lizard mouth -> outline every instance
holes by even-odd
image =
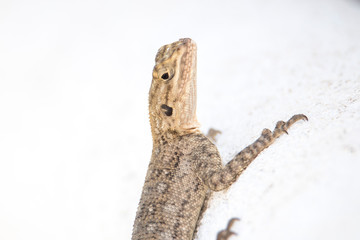
[[[182,127],[186,129],[196,129],[199,125],[196,118],[196,102],[197,98],[196,89],[196,66],[197,50],[195,42],[189,38],[184,38],[179,40],[179,42],[182,42],[185,46],[184,52],[181,58],[181,65],[180,73],[181,75],[178,88],[180,90],[178,94],[179,98],[182,99],[182,110],[180,118]]]
[[[181,92],[180,91],[181,95],[186,88],[184,85],[191,82],[195,80],[194,76],[192,75],[195,73],[196,69],[196,46],[195,42],[188,38],[178,40],[181,42],[185,45],[185,50],[181,58],[181,62],[180,66],[183,68],[180,70],[181,74],[182,86],[180,86]]]

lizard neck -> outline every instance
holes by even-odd
[[[149,94],[149,111],[153,140],[155,142],[159,141],[162,137],[168,140],[184,135],[196,132],[200,132],[196,114],[196,46],[195,42],[190,39],[182,39],[171,44],[165,45],[159,49],[155,59],[156,63],[153,72],[153,78]]]

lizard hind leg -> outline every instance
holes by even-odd
[[[227,240],[233,235],[237,235],[236,233],[231,231],[231,228],[235,222],[235,221],[239,221],[241,219],[237,218],[233,218],[231,219],[230,219],[226,228],[226,229],[223,230],[218,233],[217,236],[216,240]]]

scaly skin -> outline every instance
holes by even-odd
[[[153,140],[153,148],[152,155],[145,181],[133,228],[132,240],[192,240],[195,236],[196,230],[201,214],[206,208],[205,203],[212,191],[219,191],[228,188],[257,156],[263,150],[272,144],[276,138],[285,133],[292,124],[301,119],[307,119],[305,115],[295,115],[287,122],[278,122],[274,131],[264,129],[260,137],[253,143],[239,153],[227,164],[223,166],[219,153],[215,145],[204,135],[199,131],[199,124],[196,117],[196,44],[190,39],[180,39],[179,41],[161,47],[156,56],[156,64],[153,71],[153,78],[149,94],[149,111],[151,128]],[[219,234],[218,239],[226,239],[233,234],[230,230],[233,220],[226,230]]]

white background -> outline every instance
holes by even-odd
[[[147,109],[147,97],[155,55],[159,47],[183,37],[190,37],[198,43],[198,118],[205,133],[211,126],[222,131],[218,139],[218,146],[225,162],[257,138],[265,127],[273,129],[277,120],[286,120],[294,114],[303,113],[309,117],[309,122],[299,122],[289,130],[289,135],[284,136],[259,156],[228,191],[215,194],[200,227],[198,239],[215,239],[217,231],[223,228],[231,217],[242,218],[233,228],[239,235],[231,239],[254,239],[360,239],[360,0],[309,0],[165,1],[19,1],[1,0],[0,5],[0,239],[8,240],[83,239],[130,239],[133,222],[151,152],[152,145]]]

